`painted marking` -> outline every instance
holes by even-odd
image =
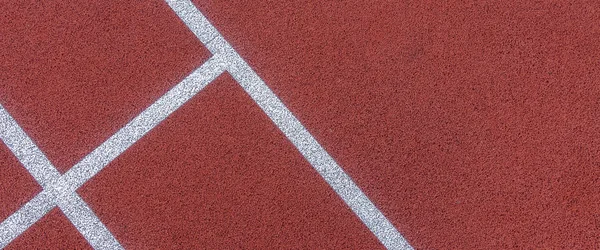
[[[335,161],[263,81],[241,57],[208,20],[189,0],[165,0],[179,17],[207,48],[215,55],[223,54],[228,66],[227,70],[300,152],[304,157],[317,171],[379,240],[387,249],[413,249],[393,225],[359,188],[350,177]]]
[[[61,195],[53,196],[47,195],[40,197],[43,199],[36,199],[28,206],[24,206],[25,210],[33,213],[33,216],[27,216],[23,217],[18,214],[11,216],[0,225],[0,248],[4,247],[11,241],[23,232],[32,224],[57,205],[72,223],[90,244],[93,247],[97,249],[118,249],[123,248],[110,232],[102,223],[80,196],[73,192],[66,195]],[[53,183],[57,181],[61,175],[43,153],[19,126],[12,116],[0,104],[0,138],[28,171],[47,193],[52,193]]]
[[[378,209],[281,101],[204,16],[190,1],[165,0],[168,4],[198,38],[213,54],[210,59],[156,101],[116,133],[76,164],[62,177],[3,107],[1,114],[0,133],[4,142],[44,189],[31,200],[0,224],[0,249],[7,245],[57,205],[94,248],[99,249],[118,249],[122,248],[83,200],[76,194],[76,190],[98,173],[112,161],[126,150],[225,71],[229,72],[233,77],[342,199],[387,249],[413,249],[385,216]]]
[[[220,57],[214,56],[184,79],[97,148],[85,157],[62,176],[13,119],[3,107],[0,111],[0,135],[2,140],[34,177],[45,189],[0,224],[0,248],[3,248],[34,224],[53,208],[58,205],[67,217],[90,244],[94,249],[123,249],[85,202],[74,192],[82,185],[104,168],[114,159],[204,88],[225,70],[225,65]]]

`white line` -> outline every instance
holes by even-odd
[[[300,152],[351,209],[381,242],[387,249],[413,249],[393,225],[369,199],[345,172],[315,139],[300,122],[241,57],[195,6],[188,0],[165,0],[181,19],[207,48],[214,54],[223,54],[228,62],[228,71]]]
[[[42,191],[41,193],[37,195],[23,206],[16,212],[11,215],[0,224],[0,248],[1,250],[30,227],[56,206],[52,202],[52,198],[48,196],[48,194]]]
[[[102,223],[84,201],[76,193],[72,193],[66,196],[41,196],[48,199],[36,199],[34,202],[35,206],[25,206],[26,211],[32,212],[34,216],[20,217],[11,217],[0,225],[0,248],[2,248],[19,235],[31,225],[41,218],[57,204],[70,221],[79,229],[88,229],[93,226],[94,231],[88,230],[79,230],[90,245],[97,249],[115,249],[120,248],[120,244]],[[0,104],[0,138],[12,152],[39,184],[46,190],[52,189],[52,183],[60,178],[60,174],[43,153],[26,134],[10,114]],[[77,204],[75,207],[71,206],[71,202]]]
[[[94,249],[124,249],[94,213],[88,205],[84,202],[82,198],[74,192],[72,193],[63,195],[60,199],[56,199],[58,206],[79,232],[81,233]]]
[[[157,125],[199,92],[222,73],[225,71],[225,65],[221,58],[215,55],[175,86],[126,125],[70,169],[61,178],[64,189],[73,191],[78,188],[104,168],[108,164],[132,145]]]
[[[93,151],[64,175],[57,178],[50,168],[27,168],[45,189],[7,219],[0,226],[1,246],[8,244],[12,239],[5,241],[7,235],[16,237],[37,221],[52,208],[51,201],[56,201],[63,211],[81,233],[91,235],[91,242],[98,238],[100,222],[86,205],[75,193],[76,189],[94,176],[128,148],[222,73],[226,68],[252,98],[289,139],[308,161],[340,196],[363,222],[388,249],[412,249],[400,234],[325,150],[319,144],[259,77],[233,49],[191,2],[167,0],[168,3],[192,31],[207,47],[214,54],[211,59],[187,77],[124,127]],[[40,154],[28,154],[31,158],[24,158],[24,162],[46,165]],[[75,211],[89,211],[95,218],[77,215]],[[7,146],[14,145],[14,141],[8,140]],[[16,155],[23,154],[16,150]]]
[[[128,148],[200,91],[217,77],[225,71],[225,64],[220,56],[213,56],[206,62],[161,97],[131,121],[63,175],[53,180],[44,179],[46,188],[0,224],[0,248],[3,248],[41,218],[55,206],[54,201],[56,201],[63,212],[94,248],[99,249],[118,249],[123,247],[107,242],[103,233],[103,225],[86,204],[74,191],[94,176]],[[5,111],[0,113],[2,120],[0,127],[3,136],[7,138],[7,146],[19,149],[30,149],[33,142],[19,133],[24,133],[13,119]],[[32,175],[44,177],[43,170],[52,171],[45,168],[32,167]],[[31,162],[48,161],[41,152]],[[31,153],[24,154],[17,150],[15,155],[36,155]],[[11,119],[6,119],[7,115]]]
[[[53,167],[51,162],[47,158],[21,128],[16,121],[5,109],[1,104],[0,107],[0,138],[38,183],[44,188],[50,186],[51,182],[60,177],[60,173]]]
[[[250,67],[241,61],[237,61],[237,66],[229,71],[232,75],[241,85],[300,152],[359,218],[388,249],[412,249],[408,243],[392,224],[369,199],[345,172],[287,108],[276,96]]]

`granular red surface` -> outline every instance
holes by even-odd
[[[80,193],[126,248],[137,249],[143,248],[218,249],[232,248],[253,249],[277,248],[342,249],[347,248],[378,249],[378,241],[327,185],[258,107],[228,75],[223,75],[139,142],[83,188]]]
[[[208,58],[210,54],[163,1],[128,2],[108,1],[62,1],[56,0],[37,4],[27,3],[2,4],[3,16],[0,25],[2,55],[0,81],[0,101],[61,172],[65,172],[83,157],[113,134]]]
[[[10,244],[6,249],[92,249],[83,237],[57,207],[55,208],[29,229]]]
[[[598,3],[507,3],[500,1],[485,4],[450,2],[432,2],[417,4],[383,1],[316,2],[312,1],[195,1],[239,52],[255,69],[334,157],[351,175],[416,248],[450,249],[531,248],[592,248],[600,245],[600,125],[596,122],[600,116],[600,50],[596,42],[600,35]]]
[[[15,211],[43,189],[37,184],[33,178],[3,143],[0,147],[0,166],[2,166],[2,171],[0,171],[0,220],[3,221]]]
[[[416,249],[593,249],[600,246],[600,81],[600,3],[538,1],[518,4],[502,1],[478,3],[456,1],[409,3],[397,1],[207,1],[194,1],[199,8]],[[381,247],[377,241],[235,82],[225,73],[81,188],[78,192],[125,248],[339,248],[371,249]],[[63,173],[210,56],[167,5],[161,1],[80,3],[71,5],[58,1],[47,1],[42,4],[1,4],[4,14],[0,19],[0,101]],[[0,216],[2,220],[41,190],[4,145],[0,149]],[[9,248],[65,247],[77,248],[87,243],[56,208],[11,244]]]

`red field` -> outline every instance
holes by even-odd
[[[197,7],[306,129],[356,185],[414,249],[595,249],[600,247],[600,21],[600,2],[540,1],[530,3],[439,1],[412,3],[397,1],[192,1]],[[320,153],[312,162],[306,152],[321,152],[310,144],[303,150],[291,135],[297,132],[288,118],[280,123],[274,118],[282,109],[269,112],[229,67],[182,105],[129,145],[105,143],[155,102],[202,65],[208,65],[215,56],[167,3],[160,1],[20,1],[0,3],[0,103],[5,113],[0,113],[0,220],[0,249],[83,249],[93,247],[85,233],[68,213],[72,203],[54,203],[19,234],[10,217],[39,195],[58,188],[75,164],[86,174],[86,157],[100,147],[124,149],[74,189],[121,247],[136,249],[384,249],[381,238],[352,205],[361,202],[342,198],[347,189],[335,189],[317,165],[330,166]],[[48,187],[33,172],[47,165],[58,170]],[[34,150],[10,124],[12,118],[42,153],[34,157]],[[46,155],[48,164],[38,156]]]

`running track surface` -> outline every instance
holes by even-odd
[[[416,249],[592,249],[600,246],[600,20],[600,2],[540,1],[528,3],[486,2],[322,1],[197,1],[193,2],[403,236]],[[376,249],[384,247],[229,73],[223,73],[76,191],[125,249],[166,248],[235,248]],[[19,1],[0,3],[0,102],[62,175],[212,56],[209,52],[165,2],[159,1]],[[59,208],[55,208],[8,245],[7,249],[91,248]],[[5,220],[43,189],[5,145],[0,143],[0,222]]]

